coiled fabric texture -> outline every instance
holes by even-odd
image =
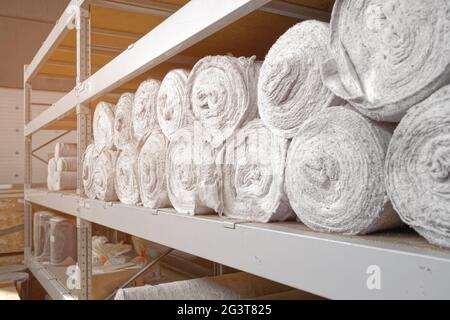
[[[149,79],[141,83],[135,94],[132,110],[132,130],[134,138],[138,143],[142,144],[150,132],[158,126],[157,117],[157,98],[159,89],[161,84],[159,80]]]

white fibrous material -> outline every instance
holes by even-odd
[[[132,113],[134,97],[134,94],[130,93],[123,93],[120,98],[116,106],[116,110],[114,124],[114,145],[120,150],[128,149],[132,149],[136,147],[137,142],[134,138],[132,131]]]
[[[47,187],[49,191],[57,191],[55,190],[54,189],[54,174],[56,173],[57,169],[57,164],[55,158],[51,158],[48,163],[47,170],[48,168],[47,181]]]
[[[169,198],[174,208],[179,212],[193,215],[196,214],[206,214],[220,211],[221,203],[221,176],[220,169],[216,162],[217,152],[204,138],[200,129],[194,129],[191,127],[185,127],[177,131],[169,145],[169,149],[167,154],[166,167],[167,187]]]
[[[57,159],[63,157],[77,157],[77,145],[76,143],[72,143],[58,142],[55,146],[55,151],[54,158]]]
[[[440,246],[450,248],[450,114],[450,85],[438,91],[433,95],[408,111],[407,115],[403,118],[395,131],[387,153],[386,162],[386,187],[394,207],[400,215],[403,221],[412,227],[430,242]]]
[[[114,109],[114,105],[106,102],[99,102],[96,107],[93,118],[93,130],[94,142],[98,150],[102,150],[104,148],[110,149],[114,147],[114,124],[115,118]]]
[[[142,203],[145,207],[156,208],[160,208],[171,207],[167,192],[166,181],[166,160],[168,145],[168,141],[162,132],[158,130],[151,133],[142,147],[139,155],[138,164],[140,195]]]
[[[288,140],[273,134],[269,129],[265,127],[260,119],[255,119],[246,125],[233,136],[227,140],[224,151],[222,171],[223,181],[223,213],[228,217],[260,222],[283,221],[295,216],[290,206],[284,191],[284,174],[286,157],[288,145]]]
[[[331,21],[331,59],[325,63],[322,69],[324,83],[337,95],[348,101],[362,113],[376,120],[398,122],[410,107],[421,101],[438,89],[450,82],[450,9],[450,3],[446,0],[403,0],[393,1],[371,0],[336,0]]]
[[[96,197],[94,181],[94,170],[95,162],[97,158],[99,153],[97,149],[94,144],[90,144],[86,149],[83,156],[82,175],[82,179],[84,190],[84,192],[88,198],[93,199]]]
[[[56,160],[56,171],[65,171],[76,172],[77,170],[77,158],[75,157],[61,157]]]
[[[62,171],[56,171],[52,178],[52,187],[53,191],[71,190],[76,189],[77,185],[77,172]]]
[[[95,161],[93,175],[94,175],[93,179],[95,194],[98,199],[105,201],[113,201],[118,199],[115,190],[115,170],[118,151],[104,149],[98,156]]]
[[[77,257],[77,229],[75,223],[65,218],[59,216],[55,216],[50,219],[50,263],[53,265],[71,265],[76,261]]]
[[[138,204],[140,200],[139,187],[138,165],[138,161],[139,149],[128,149],[120,152],[117,159],[116,163],[115,176],[115,188],[117,196],[121,202],[126,204],[133,205]]]
[[[189,74],[189,71],[182,69],[173,69],[163,79],[158,95],[157,106],[157,114],[158,122],[162,131],[169,140],[170,140],[177,130],[186,126],[192,123],[192,115],[185,102],[186,89],[186,85]]]
[[[121,242],[117,243],[109,243],[109,240],[104,236],[92,236],[92,264],[95,266],[114,265],[118,264],[122,264],[129,260],[126,254],[132,250],[132,246]]]
[[[328,23],[311,20],[299,23],[291,28],[279,38],[269,51],[262,65],[258,83],[258,103],[259,113],[266,126],[275,134],[288,139],[293,137],[305,120],[318,113],[335,102],[337,97],[323,84],[320,71],[321,65],[329,58],[328,45],[330,32]]]
[[[158,127],[157,116],[157,98],[159,89],[161,84],[159,80],[149,79],[141,83],[134,96],[134,102],[132,110],[132,129],[135,140],[139,143],[143,143],[150,132],[154,129]]]
[[[376,123],[347,107],[332,107],[306,121],[291,143],[288,153],[286,168],[286,189],[290,204],[301,221],[311,228],[318,231],[341,233],[353,235],[364,234],[393,227],[400,225],[400,219],[393,209],[387,195],[384,180],[384,166],[385,156],[393,129],[392,125]]]
[[[199,121],[205,131],[206,137],[213,147],[218,147],[247,121],[251,120],[257,116],[257,83],[261,64],[255,61],[255,57],[247,58],[243,57],[239,58],[227,56],[207,56],[196,63],[189,76],[186,89],[186,102],[193,115],[195,120]]]

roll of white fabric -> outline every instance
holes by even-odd
[[[348,101],[362,113],[376,120],[398,122],[409,108],[427,97],[436,90],[450,82],[450,20],[449,16],[450,4],[447,0],[406,0],[390,1],[368,0],[336,0],[331,19],[331,51],[332,59],[325,63],[322,69],[324,82],[334,93]]]
[[[161,131],[157,130],[152,132],[147,139],[140,152],[138,162],[138,172],[141,201],[145,207],[156,208],[160,208],[171,207],[167,192],[166,177],[166,160],[168,145],[168,141]]]
[[[118,199],[115,190],[115,185],[114,181],[115,177],[115,172],[117,156],[118,152],[114,150],[110,150],[104,149],[98,156],[95,161],[94,167],[93,178],[93,187],[97,198],[104,201],[114,201]]]
[[[328,47],[329,37],[329,24],[313,20],[309,20],[297,24],[292,27],[278,39],[269,51],[262,65],[258,83],[258,103],[259,113],[266,126],[275,134],[288,139],[293,137],[305,120],[321,111],[328,106],[335,105],[336,97],[322,82],[320,70],[321,66],[329,57]]]
[[[157,104],[157,117],[159,125],[162,131],[169,140],[171,140],[176,131],[192,123],[192,115],[185,102],[186,94],[186,85],[189,74],[189,70],[179,69],[173,69],[163,79],[158,95]]]
[[[54,191],[73,190],[77,189],[77,172],[71,172],[65,171],[61,172],[57,171],[53,176],[53,187]]]
[[[269,129],[265,127],[260,119],[255,119],[246,125],[227,141],[224,151],[222,171],[223,181],[223,213],[228,217],[260,222],[283,221],[295,216],[290,206],[284,191],[284,177],[285,163],[288,145],[288,140],[273,134]]]
[[[75,157],[61,157],[56,160],[56,171],[69,171],[74,172],[72,171],[77,171],[77,158]]]
[[[134,98],[134,94],[130,93],[123,93],[120,98],[116,106],[116,109],[114,123],[114,144],[119,150],[123,150],[128,148],[133,149],[137,147],[137,142],[134,138],[132,131],[132,113]]]
[[[55,189],[54,176],[57,170],[57,164],[55,158],[51,158],[48,163],[47,183],[47,187],[49,191],[56,191]]]
[[[102,150],[103,148],[112,149],[114,146],[114,122],[115,118],[114,109],[114,105],[106,102],[99,102],[96,107],[94,114],[93,121],[93,130],[94,142],[98,150]]]
[[[134,205],[138,204],[140,200],[139,187],[138,165],[138,161],[139,149],[135,148],[136,149],[127,149],[120,152],[117,159],[116,163],[115,178],[115,188],[117,196],[121,202],[127,204]]]
[[[167,154],[166,167],[167,189],[170,201],[175,209],[179,212],[192,215],[213,213],[221,211],[221,175],[220,168],[216,163],[217,152],[204,138],[200,128],[186,127],[177,131],[169,145]]]
[[[408,111],[395,131],[387,153],[386,162],[386,187],[394,207],[400,215],[403,221],[412,227],[430,242],[440,246],[450,248],[450,122],[450,85],[438,91],[433,95]]]
[[[186,101],[188,109],[192,111],[194,118],[199,121],[205,131],[206,137],[213,147],[218,147],[247,121],[251,120],[257,116],[257,83],[261,64],[255,61],[255,57],[247,58],[238,58],[226,56],[208,56],[197,62],[189,75],[186,88]]]
[[[94,179],[94,170],[95,162],[97,158],[99,153],[97,149],[94,144],[90,144],[86,149],[83,156],[82,175],[82,179],[84,191],[87,197],[94,200],[96,196],[95,192]]]
[[[57,158],[66,157],[77,157],[77,145],[76,143],[72,143],[58,142],[55,146],[54,154],[54,158],[59,159]]]
[[[394,227],[400,224],[400,219],[393,209],[387,196],[384,181],[384,160],[393,129],[392,125],[373,122],[355,111],[345,107],[333,107],[307,120],[291,143],[288,153],[286,169],[286,189],[290,204],[302,222],[316,231],[343,233],[352,235],[363,234]]]
[[[140,143],[143,143],[150,132],[158,126],[157,117],[157,98],[159,89],[161,84],[159,80],[149,79],[141,83],[135,94],[132,112],[132,130],[135,140]]]

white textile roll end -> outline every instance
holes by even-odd
[[[128,149],[121,151],[118,156],[116,163],[115,176],[115,188],[117,196],[121,202],[126,204],[133,205],[138,204],[140,200],[139,187],[138,162],[139,148],[132,149],[128,148]]]
[[[106,102],[99,102],[96,107],[93,118],[93,130],[94,142],[98,150],[102,150],[103,148],[112,149],[114,146],[114,121],[115,117],[114,110],[114,105]]]
[[[157,98],[161,83],[157,80],[149,79],[141,83],[136,92],[134,98],[131,117],[132,119],[132,130],[134,138],[140,144],[144,143],[147,136],[152,130],[158,127],[157,116],[156,117],[157,109]]]
[[[132,131],[132,111],[134,98],[134,94],[126,92],[122,94],[116,106],[115,118],[114,121],[114,144],[118,150],[123,150],[128,148],[132,149],[136,147],[137,142],[134,138]]]
[[[114,201],[118,199],[115,190],[115,181],[114,183],[115,175],[116,161],[118,152],[113,150],[108,150],[104,149],[97,157],[94,164],[93,179],[93,186],[96,197],[101,200],[106,201]]]

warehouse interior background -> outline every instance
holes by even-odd
[[[319,0],[0,0],[0,251],[0,300],[156,300],[160,299],[269,300],[390,299],[450,299],[450,171],[448,138],[450,134],[450,4],[444,0],[429,1]]]

